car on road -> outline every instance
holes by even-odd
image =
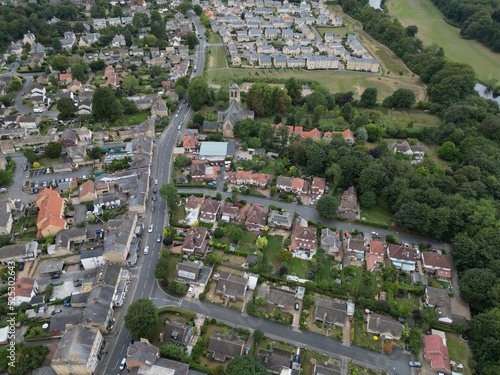
[[[0,193],[4,193],[8,191],[7,190],[6,188],[0,188]]]
[[[178,130],[182,129],[181,128],[181,125],[178,125]]]
[[[154,214],[155,210],[155,206],[153,204],[151,212],[153,212]]]
[[[178,113],[176,113],[175,115],[176,119],[178,117]]]
[[[148,232],[151,233],[153,232],[153,224],[151,224],[148,228]]]
[[[147,255],[149,251],[149,246],[145,246],[144,250],[144,254]]]
[[[123,358],[120,364],[119,368],[120,370],[124,370],[126,365],[126,358]]]
[[[157,194],[157,190],[155,187],[153,190],[153,194]]]
[[[21,96],[24,96],[25,94],[25,92],[23,90],[21,93]]]
[[[158,180],[156,178],[155,180],[155,185],[159,184],[158,183]]]
[[[190,285],[188,291],[189,295],[190,294],[194,293],[194,286],[192,285]]]
[[[34,108],[33,112],[36,113],[42,113],[43,111],[43,109],[39,108]]]
[[[156,242],[159,242],[157,243],[161,242],[162,238],[161,234],[157,234],[156,238]]]
[[[60,274],[53,274],[55,275],[51,276],[51,279],[59,279],[60,278]]]
[[[409,364],[410,367],[419,368],[423,367],[422,366],[421,362],[415,361],[410,361]]]
[[[373,232],[375,231],[371,232],[371,235],[377,237],[379,236],[378,232]]]
[[[157,201],[157,196],[153,196],[152,199],[153,201]]]
[[[60,309],[58,309],[53,311],[52,310],[51,315],[55,315],[59,313],[62,313],[62,310]]]

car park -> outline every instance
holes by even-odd
[[[149,246],[145,246],[144,250],[144,254],[147,255],[149,251]]]
[[[148,228],[148,232],[151,233],[153,232],[153,224],[151,224]]]
[[[422,366],[421,362],[415,361],[410,361],[409,364],[410,367],[419,368],[423,367]]]

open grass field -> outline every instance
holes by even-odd
[[[220,43],[222,42],[219,36],[216,34],[212,32],[209,32],[208,38],[208,42],[211,43]]]
[[[207,53],[209,57],[208,67],[209,71],[211,69],[218,69],[225,68],[227,67],[226,58],[226,48],[223,46],[211,46],[207,48]]]
[[[286,80],[293,77],[310,81],[316,81],[320,82],[332,92],[344,92],[353,91],[357,99],[367,87],[373,87],[377,88],[379,101],[390,95],[398,88],[407,88],[416,92],[419,101],[425,99],[425,91],[423,87],[415,81],[411,82],[406,80],[402,77],[394,75],[382,76],[374,75],[366,73],[361,73],[345,71],[312,71],[293,69],[273,69],[271,74],[268,69],[262,70],[256,69],[234,68],[227,68],[214,70],[210,68],[205,73],[210,84],[229,85],[236,79],[244,79],[250,77],[263,78],[276,78]]]
[[[487,80],[493,78],[500,80],[500,54],[493,52],[478,42],[473,40],[467,40],[460,37],[458,29],[446,23],[441,12],[434,6],[430,0],[388,0],[386,5],[390,13],[398,18],[403,26],[416,25],[419,30],[417,35],[427,46],[435,42],[444,49],[446,57],[454,61],[466,63],[470,65],[475,69],[478,79],[483,80]]]
[[[383,208],[378,205],[374,207],[369,209],[362,207],[361,212],[361,218],[365,220],[370,223],[375,223],[380,225],[389,227],[393,222],[394,219],[392,214]]]
[[[434,126],[440,126],[441,120],[436,116],[431,114],[416,110],[382,110],[385,116],[395,125],[399,127],[405,128],[411,122],[413,122],[413,126],[417,128],[421,127]]]

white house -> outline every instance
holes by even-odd
[[[39,288],[38,284],[35,279],[27,277],[23,277],[16,281],[14,288],[14,304],[16,307],[20,305],[25,302],[29,303],[34,296],[37,295]]]

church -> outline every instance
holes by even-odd
[[[218,111],[218,116],[217,127],[219,131],[222,130],[223,136],[225,138],[234,138],[234,125],[238,122],[247,118],[254,119],[254,111],[249,110],[243,107],[242,106],[240,100],[240,89],[237,84],[233,83],[229,88],[229,105],[227,109],[223,111]]]

